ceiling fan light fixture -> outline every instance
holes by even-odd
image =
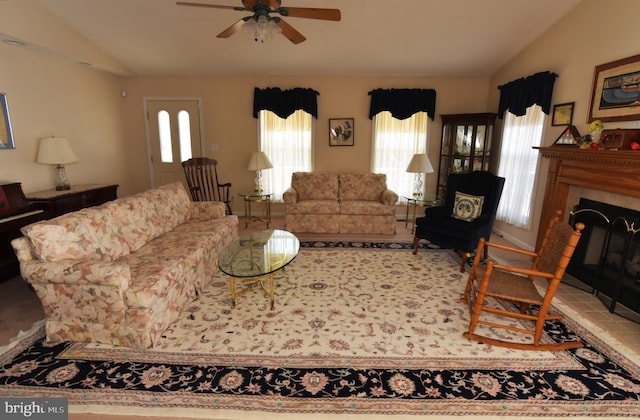
[[[264,43],[264,41],[279,34],[282,30],[273,19],[265,15],[261,15],[256,18],[252,18],[246,21],[242,27],[242,29],[248,32],[256,42]]]

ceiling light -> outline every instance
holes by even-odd
[[[279,34],[282,30],[272,18],[265,15],[260,15],[259,17],[250,19],[241,27],[253,37],[256,42],[262,43],[266,40],[274,36]]]

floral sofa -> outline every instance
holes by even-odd
[[[292,176],[291,186],[284,192],[283,199],[286,203],[285,218],[285,226],[287,230],[294,232],[329,233],[364,233],[391,234],[395,233],[395,204],[398,200],[398,195],[386,187],[386,174],[362,173],[333,173],[311,172],[294,172]]]
[[[217,269],[217,256],[226,245],[237,238],[237,216],[225,216],[225,205],[220,202],[192,202],[181,183],[172,183],[137,194],[26,226],[22,229],[23,237],[13,240],[12,244],[20,262],[21,275],[34,289],[41,301],[46,317],[47,342],[80,341],[104,343],[143,349],[153,347],[166,329],[207,284]]]

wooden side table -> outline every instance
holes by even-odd
[[[99,205],[117,198],[117,191],[118,185],[86,184],[80,184],[71,187],[71,189],[59,191],[55,190],[47,190],[25,194],[26,199],[35,203],[40,203],[48,208],[49,217],[53,218],[67,213],[85,208]]]
[[[428,195],[416,196],[403,196],[403,198],[407,200],[405,226],[406,228],[411,220],[411,232],[413,233],[415,228],[416,212],[416,207],[431,207],[439,205],[443,203],[443,199],[435,195]],[[409,219],[410,207],[412,211],[411,219]]]
[[[238,194],[244,199],[244,209],[245,227],[246,229],[251,221],[265,221],[268,229],[271,222],[271,193],[257,192],[243,192]],[[261,217],[252,215],[252,203],[260,203],[260,202],[264,203],[264,217]]]

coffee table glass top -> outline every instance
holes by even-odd
[[[254,278],[268,275],[288,265],[298,254],[300,247],[300,243],[297,237],[288,231],[272,229],[256,232],[246,237],[242,237],[237,241],[224,249],[218,260],[218,266],[223,273],[238,278]]]

